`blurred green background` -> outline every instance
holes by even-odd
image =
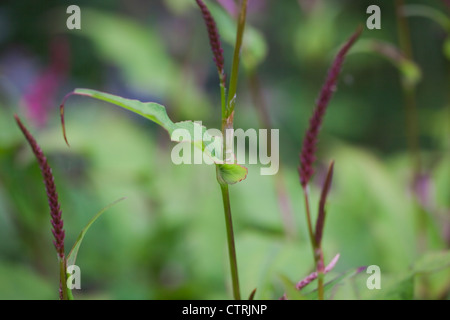
[[[0,3],[0,299],[56,299],[58,295],[58,266],[52,242],[47,201],[39,168],[12,116],[15,112],[22,117],[48,157],[54,173],[62,207],[66,233],[66,250],[70,249],[82,228],[97,211],[120,197],[128,198],[108,211],[90,229],[78,254],[82,289],[73,293],[80,299],[231,299],[223,207],[214,168],[207,165],[175,166],[170,159],[172,144],[166,132],[147,120],[107,104],[81,97],[72,97],[66,105],[66,123],[70,148],[65,145],[61,131],[58,107],[64,96],[75,88],[92,88],[125,97],[164,104],[172,121],[200,120],[209,128],[220,128],[220,97],[217,77],[203,20],[194,0],[107,0],[77,2],[20,0]],[[315,214],[327,164],[334,158],[335,171],[324,235],[325,261],[340,253],[341,258],[328,281],[341,272],[375,264],[381,267],[383,289],[405,276],[415,260],[425,254],[445,250],[450,246],[450,62],[449,27],[424,16],[407,16],[414,59],[422,74],[415,88],[421,164],[420,181],[414,193],[411,185],[415,166],[408,146],[401,73],[394,65],[376,53],[362,48],[374,39],[399,47],[394,1],[251,0],[239,84],[234,128],[279,128],[281,171],[275,176],[260,176],[258,165],[250,165],[247,180],[230,187],[242,296],[247,297],[256,286],[256,299],[277,299],[284,293],[282,275],[296,282],[314,270],[306,229],[303,197],[297,171],[302,140],[318,94],[337,48],[367,19],[366,8],[374,3],[381,7],[381,30],[364,30],[360,41],[348,56],[335,95],[326,114],[320,138],[316,173],[311,184],[311,202]],[[428,275],[413,278],[415,298],[450,298],[450,270],[441,266]],[[233,5],[233,1],[206,0],[219,26],[225,53],[226,71],[230,70],[235,28],[232,18],[218,3]],[[352,299],[374,296],[365,286],[366,273],[359,276],[358,288],[343,285],[332,292],[335,298]],[[66,29],[66,7],[72,3],[81,7],[81,30]],[[441,0],[410,1],[405,4],[427,5],[448,19],[449,9]]]

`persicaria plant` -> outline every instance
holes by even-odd
[[[250,0],[230,1],[218,1],[230,15],[226,21],[232,21],[236,29],[231,42],[227,28],[218,28],[227,24],[217,15],[212,3],[195,0],[196,16],[202,23],[205,45],[207,35],[212,54],[211,69],[215,65],[214,72],[217,98],[217,128],[207,128],[190,116],[184,116],[190,120],[176,119],[182,113],[170,112],[157,99],[148,99],[156,102],[146,102],[97,90],[78,87],[60,99],[59,111],[62,133],[61,142],[66,152],[73,153],[73,149],[67,149],[66,145],[79,143],[80,138],[72,142],[70,125],[66,121],[65,108],[74,101],[68,99],[74,96],[82,96],[117,106],[150,121],[166,131],[174,146],[172,151],[195,159],[195,152],[208,160],[215,170],[215,178],[211,176],[212,183],[216,186],[217,200],[213,207],[208,207],[208,214],[217,215],[223,210],[224,220],[220,220],[223,233],[226,237],[226,273],[218,275],[229,288],[228,296],[236,300],[246,299],[252,300],[259,295],[258,290],[267,290],[258,284],[242,284],[254,266],[247,266],[243,273],[242,262],[252,259],[239,254],[240,238],[235,235],[236,217],[240,218],[245,214],[236,209],[238,200],[230,191],[235,185],[243,181],[243,186],[239,185],[233,188],[246,188],[245,184],[256,183],[246,177],[252,177],[252,168],[241,161],[241,157],[236,156],[234,138],[236,121],[244,111],[240,104],[246,99],[241,99],[239,76],[243,73],[241,69],[244,65],[249,87],[255,104],[268,104],[259,86],[256,63],[249,63],[243,58],[247,37],[254,30],[247,26],[247,11],[251,11]],[[376,40],[362,39],[363,27],[358,27],[341,38],[342,43],[338,50],[321,50],[335,54],[309,119],[296,119],[295,126],[303,128],[302,144],[294,153],[300,152],[291,176],[295,179],[295,195],[288,195],[281,179],[276,182],[280,207],[287,208],[286,199],[290,197],[301,205],[296,209],[303,228],[296,227],[293,216],[282,217],[283,230],[245,222],[256,230],[269,233],[267,242],[278,241],[277,246],[296,244],[305,245],[309,260],[302,259],[302,269],[295,275],[302,280],[294,283],[280,271],[279,282],[270,283],[272,297],[280,300],[307,299],[327,300],[333,298],[335,292],[345,280],[356,281],[354,276],[378,268],[369,268],[353,261],[346,261],[350,266],[349,271],[337,274],[336,267],[340,259],[345,260],[347,254],[340,243],[334,246],[326,240],[331,236],[325,232],[325,226],[330,224],[330,218],[341,217],[345,208],[337,215],[329,214],[328,204],[333,197],[335,185],[340,183],[339,175],[345,163],[337,156],[327,154],[325,161],[321,161],[322,169],[318,168],[318,158],[322,158],[319,148],[319,137],[329,108],[333,108],[332,97],[339,84],[341,74],[350,51],[377,53],[389,59],[401,72],[401,86],[407,106],[405,113],[414,113],[416,83],[420,81],[421,73],[408,49],[408,36],[403,15],[397,10],[402,48],[398,49],[393,45]],[[43,178],[50,214],[50,226],[58,263],[59,288],[54,288],[61,300],[74,300],[71,267],[75,266],[78,252],[87,231],[104,212],[124,198],[115,201],[95,214],[78,236],[71,250],[67,253],[65,243],[68,223],[64,224],[62,211],[56,186],[62,183],[55,178],[47,158],[36,140],[42,141],[39,136],[34,137],[19,117],[15,115],[15,121],[32,150]],[[413,197],[423,211],[432,210],[429,182],[431,178],[421,171],[424,162],[418,148],[417,115],[407,115],[406,131],[410,134],[411,155],[416,158],[413,183]],[[435,255],[427,256],[410,267],[398,285],[394,295],[412,297],[412,284],[418,276],[450,265],[450,254],[446,251]],[[280,147],[276,145],[281,135],[271,133],[262,140],[268,146],[258,145],[247,154],[266,151],[266,158],[272,157],[274,152],[278,163]],[[314,17],[322,9],[320,1],[300,1],[300,7],[305,8],[307,23],[315,26]],[[260,105],[262,127],[272,127],[271,114]],[[54,75],[51,91],[55,91],[57,80],[67,73],[67,68],[58,65],[61,74]],[[421,15],[420,7],[407,7],[405,15]],[[426,236],[422,223],[426,220],[421,212],[418,221],[418,229]],[[424,16],[437,16],[442,25],[445,18],[430,9]],[[247,194],[242,194],[242,201],[249,207],[260,205],[251,203]],[[231,45],[229,71],[226,44],[220,40],[225,39]],[[369,279],[364,285],[368,290],[379,289],[379,283],[371,286]],[[42,95],[40,89],[39,94],[27,95],[26,102]],[[215,246],[212,251],[216,252],[220,250],[215,242],[202,241]],[[259,207],[253,210],[262,217],[265,213]],[[258,192],[256,200],[263,202],[264,194]],[[397,0],[395,4],[397,9],[403,6],[403,1]],[[347,187],[340,190],[340,195],[347,195]],[[295,98],[289,107],[298,108]],[[450,284],[441,290],[448,295]],[[194,189],[197,181],[193,181],[188,187]],[[265,260],[272,260],[272,255],[268,254]],[[267,274],[262,272],[259,276],[263,279]],[[170,92],[171,95],[182,95],[178,92]],[[172,163],[178,165],[186,162],[176,163],[172,157]],[[274,94],[270,98],[275,100],[278,96]],[[279,172],[277,163],[274,174]],[[47,153],[47,145],[42,144]],[[447,216],[440,221],[448,221]],[[440,211],[436,216],[443,217]],[[425,280],[422,287],[428,286]],[[348,83],[354,81],[348,77]],[[225,239],[220,242],[225,246]]]

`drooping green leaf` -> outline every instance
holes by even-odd
[[[400,50],[400,49],[389,43],[377,40],[369,39],[362,39],[355,47],[352,53],[360,52],[371,53],[375,53],[388,60],[399,70],[402,76],[404,83],[409,86],[412,87],[418,84],[421,80],[422,76],[422,72],[419,66],[413,61],[408,59]]]
[[[76,264],[76,260],[79,249],[84,237],[88,230],[95,221],[107,210],[116,204],[125,199],[126,198],[120,198],[102,209],[93,217],[83,229],[79,235],[67,258],[67,266],[74,265]]]
[[[118,96],[94,90],[88,89],[79,88],[74,90],[74,94],[86,96],[99,100],[111,103],[133,112],[138,114],[158,124],[167,130],[170,134],[174,129],[174,124],[169,118],[166,112],[165,107],[159,104],[151,102],[142,102],[138,100],[132,99],[128,99]]]
[[[405,16],[413,16],[424,17],[428,18],[432,20],[441,26],[445,31],[450,31],[450,19],[446,14],[441,11],[430,6],[422,5],[405,5],[403,9]]]
[[[214,152],[214,145],[222,146],[221,137],[213,137],[208,133],[206,128],[199,123],[190,121],[184,121],[175,123],[171,121],[167,114],[165,107],[159,104],[150,102],[143,102],[133,99],[129,99],[95,90],[89,89],[77,88],[72,93],[68,94],[61,105],[61,119],[63,127],[63,133],[67,143],[64,118],[64,106],[65,102],[70,95],[80,95],[111,103],[125,109],[140,115],[163,127],[169,134],[174,142],[189,142],[204,152],[211,158],[212,162],[218,166],[220,176],[225,183],[232,184],[239,182],[245,179],[247,175],[247,168],[237,164],[231,163],[223,163]],[[173,133],[177,130],[180,136]]]

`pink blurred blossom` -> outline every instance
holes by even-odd
[[[36,78],[27,88],[21,99],[21,104],[25,111],[26,117],[38,127],[42,127],[45,126],[48,120],[49,112],[54,107],[56,111],[55,97],[61,85],[66,78],[68,72],[69,60],[69,49],[67,41],[63,38],[59,38],[52,41],[50,45],[50,63],[43,71],[38,74]]]

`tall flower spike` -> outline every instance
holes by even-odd
[[[18,125],[22,131],[30,146],[38,162],[41,172],[43,176],[50,210],[52,230],[55,239],[53,242],[60,259],[64,259],[64,243],[65,233],[63,226],[62,214],[58,200],[58,196],[56,189],[52,172],[47,160],[40,147],[34,138],[22,123],[17,115],[14,115]]]
[[[310,120],[310,124],[305,136],[300,157],[300,165],[299,169],[300,181],[303,188],[305,188],[314,172],[313,166],[315,159],[316,145],[318,140],[318,136],[325,112],[336,86],[336,83],[346,55],[349,50],[362,32],[362,28],[360,26],[355,33],[351,36],[344,46],[340,49],[328,73],[325,83],[322,88],[318,99],[316,102],[316,107]]]
[[[221,84],[224,88],[225,86],[224,62],[223,51],[221,44],[220,38],[216,24],[209,10],[202,0],[196,0],[197,3],[202,13],[207,29],[209,37],[211,49],[213,53],[214,58],[218,71],[220,79]]]

